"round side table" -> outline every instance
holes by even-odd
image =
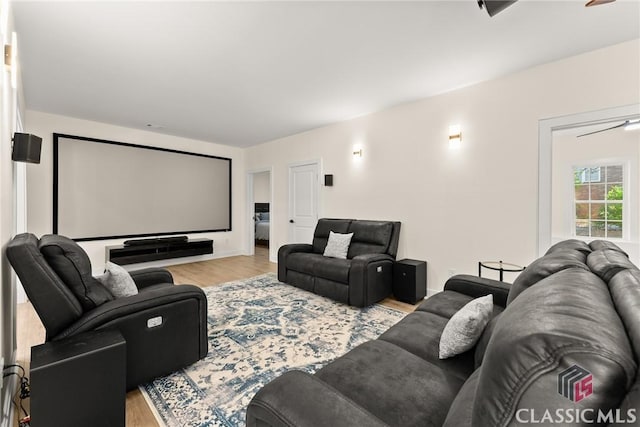
[[[482,277],[482,268],[491,269],[489,270],[499,271],[499,280],[503,281],[504,272],[519,272],[523,271],[526,267],[514,264],[501,261],[480,261],[478,264],[478,273],[479,277]]]

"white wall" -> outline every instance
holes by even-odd
[[[253,183],[254,197],[254,203],[269,203],[270,201],[271,195],[270,172],[261,172],[253,174],[254,179]]]
[[[245,213],[245,171],[272,168],[272,211],[277,222],[273,225],[272,244],[276,248],[287,242],[288,206],[287,166],[292,162],[322,158],[323,173],[334,174],[334,187],[321,187],[320,216],[402,220],[399,257],[428,260],[428,287],[437,291],[452,272],[476,274],[478,260],[502,260],[527,265],[537,256],[537,198],[538,120],[640,102],[640,39],[537,67],[498,79],[242,150],[230,147],[36,112],[27,111],[26,130],[43,136],[43,164],[28,168],[28,229],[38,235],[51,232],[52,203],[51,133],[58,132],[215,154],[233,158],[234,232],[214,234],[217,256],[244,253],[246,226],[242,218]],[[103,267],[105,245],[119,242],[104,241],[83,244],[91,256],[96,271]],[[448,127],[456,122],[462,126],[463,138],[461,149],[454,151],[448,148]],[[355,144],[363,147],[364,157],[355,163],[352,153]]]
[[[16,164],[11,160],[12,138],[16,128],[18,109],[18,98],[22,92],[21,88],[19,60],[16,73],[17,77],[17,89],[12,86],[10,69],[2,63],[0,70],[0,245],[2,249],[0,256],[0,354],[4,364],[14,363],[16,346],[16,279],[5,253],[6,245],[15,234],[17,217],[15,207],[17,180]],[[16,383],[15,377],[8,377],[3,379],[3,384],[0,394],[0,426],[8,426],[12,419],[9,414],[12,410],[11,400],[13,392],[12,388]],[[3,45],[12,45],[13,22],[9,2],[3,2],[0,6],[0,39]]]
[[[27,184],[28,188],[27,203],[27,230],[39,236],[52,232],[53,198],[52,188],[53,184],[52,137],[53,132],[173,149],[232,158],[232,232],[200,233],[189,236],[195,238],[206,237],[214,239],[214,257],[223,257],[244,253],[245,229],[244,223],[245,199],[244,153],[243,149],[212,143],[170,136],[147,131],[116,126],[34,111],[26,110],[25,127],[29,133],[33,133],[43,138],[41,160],[41,165],[30,165],[27,171]],[[94,273],[98,274],[103,271],[105,260],[105,246],[123,243],[124,238],[117,240],[103,240],[91,242],[81,242],[82,246],[90,256]],[[159,262],[145,264],[145,266],[172,264],[212,258],[210,256],[180,258]],[[190,206],[172,206],[176,216]]]
[[[526,265],[537,257],[537,208],[538,120],[546,118],[640,102],[640,39],[544,65],[488,82],[249,148],[246,154],[246,165],[249,170],[273,166],[273,211],[277,222],[273,228],[272,242],[277,247],[287,242],[287,164],[303,160],[322,158],[323,174],[334,174],[334,186],[321,188],[320,216],[371,219],[390,219],[402,221],[399,256],[428,261],[428,288],[441,289],[450,272],[477,274],[478,260],[501,260]],[[463,136],[461,148],[456,152],[448,149],[448,127],[457,123],[461,124]],[[357,143],[363,147],[363,158],[355,163],[351,152]]]

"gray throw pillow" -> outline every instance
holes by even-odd
[[[343,259],[346,259],[350,243],[354,233],[342,234],[344,233],[335,233],[332,231],[330,231],[328,241],[323,254],[324,256]]]
[[[105,272],[103,275],[95,278],[100,282],[108,289],[115,298],[118,298],[130,296],[138,294],[138,290],[136,285],[130,274],[122,267],[111,262],[107,262],[105,268]]]
[[[439,359],[445,359],[460,354],[472,348],[477,342],[490,319],[493,311],[493,295],[489,295],[472,300],[452,316],[446,325],[441,335],[439,347]]]

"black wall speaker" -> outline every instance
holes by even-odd
[[[327,186],[333,186],[333,175],[331,174],[327,174],[325,175],[324,176],[324,185]]]
[[[14,133],[13,141],[12,158],[13,161],[17,161],[31,163],[40,163],[42,138],[32,134],[20,133]]]

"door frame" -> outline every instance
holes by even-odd
[[[246,186],[246,199],[247,207],[245,216],[247,229],[246,237],[247,236],[245,253],[249,256],[255,255],[255,242],[254,205],[255,201],[254,194],[254,179],[256,174],[260,173],[269,172],[270,176],[270,193],[269,202],[270,210],[269,243],[269,259],[272,260],[274,256],[273,252],[276,245],[272,244],[274,233],[275,224],[273,208],[273,193],[274,191],[273,166],[261,168],[255,169],[247,171]]]
[[[320,189],[321,191],[320,179],[323,169],[322,162],[322,158],[317,158],[304,161],[298,161],[287,164],[288,172],[288,178],[287,182],[288,186],[288,207],[287,214],[288,212],[287,225],[287,243],[291,243],[293,240],[293,230],[288,221],[293,217],[292,192],[292,169],[295,167],[310,165],[316,165],[318,170],[318,175],[316,181],[316,215],[318,219],[321,218],[321,214],[323,211],[321,204]]]
[[[538,256],[542,256],[552,244],[551,220],[552,216],[552,155],[553,131],[615,121],[622,121],[640,116],[640,104],[632,104],[624,106],[615,107],[539,120],[538,129],[538,152],[539,156],[538,169],[538,235],[537,244]]]

